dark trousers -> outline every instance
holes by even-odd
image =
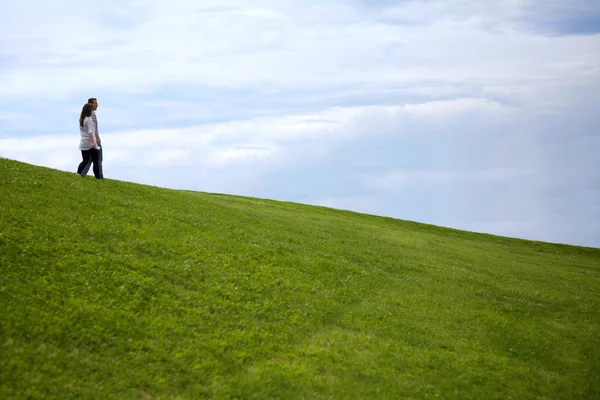
[[[98,151],[98,161],[100,178],[103,178],[103,170],[102,166],[103,156],[103,147],[101,147]],[[85,177],[89,171],[90,167],[91,167],[92,161],[91,157],[90,157],[86,165],[83,169],[80,174],[81,176]]]
[[[93,164],[93,169],[94,175],[96,179],[103,179],[100,173],[99,160],[99,152],[96,148],[92,148],[88,150],[81,150],[83,160],[78,167],[77,173],[81,175],[84,168],[88,163],[90,159]]]

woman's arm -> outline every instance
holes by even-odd
[[[93,121],[91,118],[87,120],[87,125],[86,123],[87,128],[93,147],[95,148],[99,147],[97,145],[95,134],[95,131]]]
[[[90,138],[92,142],[93,147],[96,148],[97,148],[97,146],[94,133],[90,133]]]

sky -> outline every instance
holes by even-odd
[[[97,114],[103,147],[105,177],[169,188],[232,194],[312,204],[478,232],[557,243],[600,247],[600,4],[595,0],[424,0],[277,0],[106,0],[102,2],[23,0],[0,5],[0,156],[74,173],[80,160],[78,120],[82,105],[91,97],[99,98]]]

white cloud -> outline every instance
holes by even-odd
[[[27,114],[15,112],[1,111],[0,109],[0,120],[11,121],[16,121],[23,120],[27,118]]]
[[[298,157],[291,154],[298,145],[311,141],[326,149],[338,140],[344,140],[359,135],[374,135],[371,129],[375,126],[389,125],[408,117],[423,119],[436,118],[447,118],[471,111],[499,110],[501,106],[487,100],[469,99],[458,99],[454,101],[427,102],[413,105],[397,106],[335,107],[318,113],[256,118],[244,121],[236,121],[184,128],[136,130],[101,134],[103,144],[114,150],[106,153],[106,163],[117,162],[121,165],[141,164],[148,165],[192,165],[221,166],[231,163],[286,162]],[[68,149],[77,149],[78,135],[63,134],[16,138],[0,138],[0,155],[7,157],[17,157],[33,163],[68,170],[78,157],[76,150],[72,156],[64,156]],[[135,154],[145,154],[142,159]],[[382,134],[388,134],[390,130],[384,130]]]
[[[389,171],[385,173],[366,178],[366,185],[378,191],[396,191],[402,189],[408,189],[413,186],[424,185],[448,186],[469,184],[494,183],[505,181],[510,181],[517,177],[523,177],[527,172],[520,169],[500,168],[495,169],[454,171],[448,170],[401,170]]]
[[[226,2],[216,10],[212,6],[200,6],[191,1],[163,2],[148,2],[142,20],[123,30],[104,25],[87,8],[68,1],[61,5],[66,17],[54,9],[13,10],[13,17],[33,16],[33,21],[46,21],[39,26],[28,24],[28,30],[18,30],[10,18],[6,18],[1,42],[5,52],[16,57],[19,68],[7,69],[0,77],[4,95],[22,96],[45,91],[53,93],[106,90],[117,90],[126,93],[152,92],[162,85],[175,84],[226,87],[332,87],[357,83],[404,84],[427,80],[477,83],[481,85],[511,84],[552,79],[574,78],[574,74],[597,76],[598,39],[594,37],[549,38],[519,34],[508,35],[485,31],[462,20],[452,23],[432,21],[428,26],[383,25],[376,20],[362,20],[349,6],[345,7],[347,18],[340,20],[330,16],[340,7],[327,3],[318,8],[313,2],[302,8],[295,1],[285,6],[265,2],[246,3]],[[442,3],[425,4],[411,2],[401,5],[410,9],[401,12],[420,20]],[[53,21],[69,20],[49,37],[47,18]],[[478,7],[462,2],[467,14],[479,15]],[[93,22],[85,29],[79,20]],[[69,16],[80,15],[72,26]],[[572,65],[565,64],[565,60],[576,60]],[[444,14],[450,8],[443,5]]]

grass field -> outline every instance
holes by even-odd
[[[106,179],[102,181],[0,158],[0,399],[200,399],[204,398],[279,399],[600,399],[600,249],[549,244],[484,235],[319,207],[236,196],[170,190]]]

